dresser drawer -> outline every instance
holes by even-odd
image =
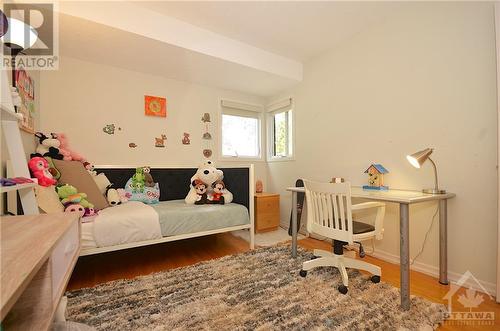
[[[65,234],[62,236],[52,252],[51,256],[52,278],[52,297],[54,301],[59,298],[61,293],[64,289],[73,269],[75,260],[78,254],[80,239],[79,220],[75,218],[75,220]]]

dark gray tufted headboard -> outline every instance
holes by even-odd
[[[160,184],[160,201],[184,199],[189,191],[191,178],[196,172],[198,168],[151,168],[151,174],[154,180]],[[224,172],[224,179],[227,189],[231,191],[234,197],[232,202],[244,205],[248,210],[250,205],[250,167],[232,167],[228,168],[217,168]],[[96,166],[95,170],[99,173],[104,173],[110,181],[114,184],[114,188],[123,188],[128,180],[135,172],[135,168],[129,167],[123,167]]]

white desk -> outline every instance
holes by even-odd
[[[382,191],[364,190],[360,187],[351,187],[351,194],[352,198],[361,198],[376,201],[398,203],[400,207],[400,272],[401,294],[401,308],[407,311],[410,307],[410,288],[409,284],[410,268],[409,245],[409,205],[417,203],[436,200],[439,201],[439,235],[440,239],[439,252],[439,282],[442,284],[448,284],[447,269],[447,200],[456,196],[454,193],[438,194],[427,194],[417,191],[395,190]],[[286,190],[292,192],[292,256],[296,258],[297,252],[297,192],[305,193],[304,188],[290,187]]]

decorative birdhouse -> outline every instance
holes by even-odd
[[[369,185],[365,185],[364,184],[363,189],[372,190],[388,190],[389,188],[388,186],[384,186],[384,177],[383,179],[384,174],[389,173],[389,171],[384,167],[380,164],[371,164],[369,168],[364,172],[368,174],[368,181]]]

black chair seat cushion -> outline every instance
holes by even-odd
[[[353,221],[353,234],[360,234],[370,232],[375,230],[375,228],[373,225],[366,223],[361,222]]]

